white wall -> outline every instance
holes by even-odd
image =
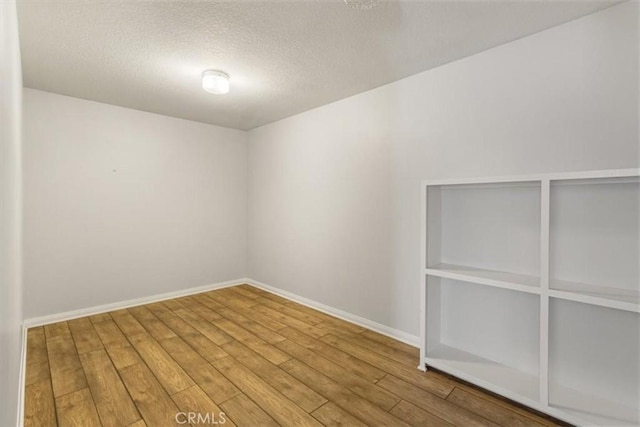
[[[17,24],[16,5],[14,1],[2,1],[0,5],[0,425],[5,426],[15,425],[18,419],[19,383],[21,352],[22,312],[21,246],[21,100],[22,91],[21,68]]]
[[[598,13],[391,84],[251,131],[249,135],[249,276],[255,279],[367,318],[411,334],[418,335],[419,279],[419,182],[424,179],[635,167],[640,164],[638,122],[638,3],[621,4]]]
[[[239,131],[28,89],[24,89],[25,201],[25,318],[31,318],[246,277],[246,132]]]

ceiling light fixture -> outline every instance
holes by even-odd
[[[230,79],[229,75],[221,71],[215,70],[207,70],[202,73],[202,86],[204,90],[210,93],[215,94],[228,94],[230,87]]]

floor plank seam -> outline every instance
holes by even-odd
[[[171,398],[170,392],[166,389],[162,383],[157,377],[155,373],[151,369],[137,349],[115,320],[112,315],[108,313],[111,318],[111,320],[115,325],[128,342],[129,345],[132,349],[137,355],[138,361],[135,363],[122,369],[128,368],[137,364],[142,364],[146,367],[170,398]],[[129,388],[124,380],[121,375],[120,371],[116,369],[118,375],[134,404],[136,403],[136,399],[134,399]],[[144,419],[144,416],[137,407],[136,407],[141,417],[147,425],[147,420]],[[113,360],[111,360],[112,364],[115,366]],[[151,425],[146,427],[152,427]]]

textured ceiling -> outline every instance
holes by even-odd
[[[370,10],[355,10],[341,1],[196,1],[41,1],[25,0],[19,3],[19,23],[25,86],[72,96],[239,129],[250,129],[417,73],[579,17],[612,5],[613,1],[442,1],[382,2]],[[208,68],[220,69],[231,75],[232,91],[226,96],[211,95],[201,90],[201,72]]]

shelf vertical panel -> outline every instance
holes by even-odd
[[[550,181],[544,178],[541,182],[541,199],[540,204],[541,208],[540,245],[540,332],[539,338],[540,342],[540,369],[540,402],[544,405],[548,405],[548,368],[549,348],[548,344],[549,326],[549,259],[550,207]]]
[[[426,367],[425,361],[426,357],[427,333],[427,317],[426,313],[427,309],[427,283],[424,271],[427,265],[427,257],[428,227],[427,223],[428,219],[427,213],[428,209],[428,187],[425,185],[421,185],[421,208],[420,261],[420,350],[418,369],[425,371]]]
[[[442,190],[440,186],[428,186],[426,196],[426,257],[422,259],[427,263],[424,267],[440,263],[441,257],[442,219]]]
[[[441,256],[441,220],[442,222],[441,197],[442,192],[440,186],[426,186],[424,190],[423,197],[425,197],[423,205],[423,223],[424,231],[422,235],[425,239],[423,246],[424,254],[423,252],[421,261],[424,268],[421,269],[422,287],[425,293],[421,297],[421,303],[425,303],[425,308],[424,319],[420,321],[425,323],[424,336],[424,343],[421,347],[421,365],[424,365],[429,343],[439,341],[440,295],[439,290],[439,286],[428,286],[428,281],[425,272],[427,266],[435,262],[438,262]],[[431,317],[431,321],[427,323],[428,317]]]

